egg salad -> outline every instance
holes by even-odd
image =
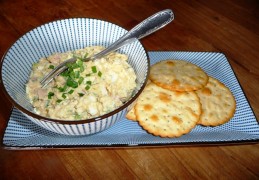
[[[37,114],[54,119],[67,120],[79,120],[93,118],[110,112],[121,106],[125,102],[131,98],[132,94],[136,87],[136,75],[131,65],[127,62],[128,58],[127,55],[115,52],[108,55],[102,58],[91,61],[84,62],[83,59],[99,52],[104,49],[104,47],[98,46],[93,46],[63,53],[57,53],[53,54],[48,57],[41,58],[38,62],[33,64],[31,73],[27,84],[26,85],[26,92]],[[73,57],[77,58],[77,62],[67,64],[67,70],[63,72],[58,76],[49,84],[46,87],[42,88],[40,82],[49,72],[62,62]]]

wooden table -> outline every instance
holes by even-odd
[[[111,0],[100,1],[96,0],[43,0],[39,1],[27,0],[0,0],[0,57],[23,34],[36,27],[47,22],[64,18],[77,17],[85,17],[98,18],[113,22],[125,28],[129,29],[139,22],[157,11],[169,8],[175,12],[175,21],[160,31],[142,40],[146,50],[154,50],[223,52],[227,57],[246,95],[257,118],[259,117],[259,39],[259,2],[255,0],[219,0],[215,1],[195,0],[186,0],[182,1],[170,0],[123,0],[119,1]],[[240,144],[238,145],[189,146],[183,147],[179,146],[161,147],[123,148],[60,149],[39,150],[23,151],[13,151],[0,149],[0,179],[99,179],[171,179],[176,178],[189,179],[194,178],[205,179],[233,179],[259,179],[259,144]],[[0,128],[1,140],[8,121],[12,106],[1,92],[0,97],[1,106],[0,113]]]

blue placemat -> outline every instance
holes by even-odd
[[[190,133],[177,138],[161,138],[149,134],[139,126],[137,122],[123,119],[109,129],[99,133],[87,136],[67,136],[54,133],[44,129],[28,120],[24,115],[14,108],[11,115],[6,129],[4,135],[2,146],[6,148],[52,148],[95,147],[136,146],[156,145],[203,144],[223,143],[254,142],[258,142],[259,138],[259,126],[255,116],[246,98],[234,73],[224,54],[220,53],[197,52],[152,51],[148,53],[152,64],[161,60],[168,59],[181,59],[189,61],[203,68],[209,76],[216,78],[229,87],[235,97],[237,105],[236,112],[233,118],[227,123],[223,125],[215,127],[210,127],[196,126]]]

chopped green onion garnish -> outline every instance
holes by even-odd
[[[67,70],[63,72],[62,71],[61,76],[66,77],[68,77],[69,73],[69,71]]]
[[[79,93],[77,94],[81,97],[84,96],[84,93]]]
[[[84,70],[84,66],[80,66],[80,72],[83,72]]]
[[[77,63],[73,63],[71,67],[74,69],[79,68],[79,65]]]
[[[72,71],[70,71],[69,76],[71,78],[75,78],[75,73],[72,69]]]
[[[74,74],[75,74],[75,78],[79,78],[80,74],[79,71],[75,71]]]
[[[76,62],[77,63],[79,67],[83,66],[83,61],[81,59]]]
[[[80,76],[78,82],[79,85],[83,82],[84,78]]]
[[[90,88],[90,86],[88,84],[85,88],[85,90],[89,90]]]
[[[89,74],[86,74],[86,76],[91,76],[90,72]]]
[[[49,68],[50,69],[54,69],[54,65],[49,65],[48,69]]]
[[[64,92],[62,95],[62,98],[66,99],[64,98],[66,98],[66,94]]]
[[[54,94],[53,92],[49,92],[48,95],[48,99],[49,99],[53,98],[51,97],[55,95]]]
[[[68,78],[66,84],[68,86],[73,88],[77,88],[78,87],[78,83],[71,78]]]
[[[71,90],[67,93],[71,94],[75,91],[73,90]]]
[[[63,86],[65,87],[58,87],[59,91],[61,92],[65,92],[67,88],[67,85]]]
[[[86,81],[86,84],[91,85],[93,83],[90,81]]]
[[[92,67],[92,72],[95,73],[97,72],[97,70],[96,66],[92,66],[91,69]]]
[[[73,63],[68,63],[65,65],[69,68],[71,68],[72,64]]]
[[[59,99],[55,102],[59,103],[63,100]]]
[[[98,71],[98,76],[101,77],[102,76],[102,72],[100,71]]]

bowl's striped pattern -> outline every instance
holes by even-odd
[[[20,110],[30,120],[44,128],[57,133],[68,135],[86,135],[98,132],[108,128],[118,121],[125,115],[127,106],[137,97],[144,86],[149,70],[149,61],[147,53],[141,43],[138,41],[123,47],[119,50],[121,53],[125,53],[129,55],[129,62],[134,69],[137,75],[137,83],[138,87],[132,99],[128,102],[118,109],[101,117],[92,119],[89,121],[71,122],[59,122],[39,116],[34,113],[33,108],[26,95],[25,89],[25,85],[28,80],[31,70],[32,64],[37,61],[42,57],[46,57],[56,52],[64,52],[91,46],[98,45],[107,46],[127,32],[126,30],[113,23],[95,19],[81,18],[71,18],[48,23],[31,30],[16,41],[7,52],[3,58],[1,64],[1,84],[10,100],[13,102],[14,106]]]

